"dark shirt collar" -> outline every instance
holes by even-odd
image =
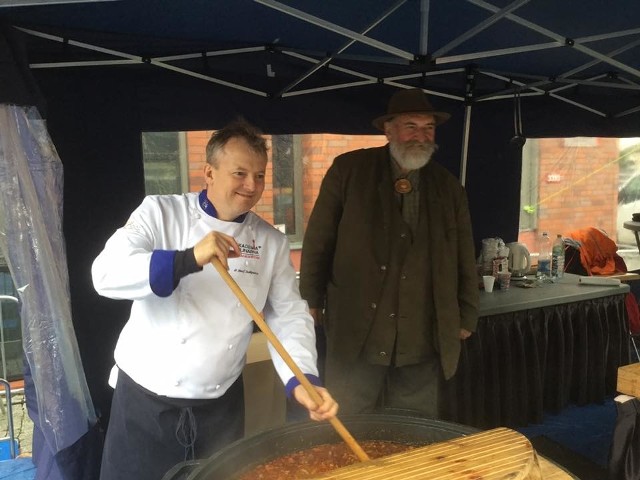
[[[213,205],[209,200],[207,196],[207,190],[203,189],[199,195],[199,201],[200,205],[204,212],[211,216],[211,217],[218,218],[218,214],[217,211]],[[242,223],[246,217],[248,212],[247,212],[233,219],[233,222]]]

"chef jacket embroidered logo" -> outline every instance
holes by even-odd
[[[256,246],[255,240],[253,239],[252,244],[240,243],[239,244],[241,255],[242,257],[247,258],[260,259],[260,252],[261,246]]]

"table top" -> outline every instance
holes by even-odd
[[[636,271],[630,271],[632,272],[627,272],[610,275],[604,276],[606,278],[614,278],[618,279],[622,282],[628,282],[640,280],[640,274]]]
[[[635,231],[640,231],[640,222],[630,221],[626,221],[623,223],[623,227],[626,229],[632,230]]]
[[[493,292],[487,293],[483,289],[480,293],[479,316],[485,316],[506,313],[580,301],[627,293],[631,290],[628,284],[622,283],[616,286],[591,285],[579,284],[579,275],[565,273],[564,277],[552,283],[543,283],[531,288],[524,288],[518,285],[525,282],[512,280],[508,290],[501,290],[494,288]],[[526,278],[535,279],[533,275]]]

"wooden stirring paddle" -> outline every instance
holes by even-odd
[[[218,258],[214,258],[211,263],[216,269],[233,292],[249,313],[255,322],[300,382],[314,402],[319,405],[323,402],[322,398],[291,357],[257,310],[239,286],[224,267]],[[358,458],[361,461],[368,461],[369,457],[338,418],[333,416],[330,420],[330,422],[337,432]]]

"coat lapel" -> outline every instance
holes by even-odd
[[[444,207],[440,199],[438,183],[434,177],[433,170],[429,165],[421,170],[420,187],[420,207],[426,214],[426,218],[423,214],[420,219],[426,219],[427,236],[428,234],[430,252],[443,252],[442,245],[445,233],[442,229],[443,224]],[[442,264],[447,261],[443,255],[430,255],[432,281],[434,278],[434,272],[441,272],[446,266]],[[439,282],[433,281],[434,302],[438,302],[439,295],[438,291],[440,286]]]
[[[374,225],[373,240],[375,247],[375,255],[380,264],[385,264],[388,262],[389,248],[389,236],[391,232],[391,222],[392,208],[395,208],[395,199],[392,188],[391,169],[389,163],[390,159],[387,146],[375,160],[375,167],[377,170],[377,177],[378,181],[377,190],[377,203],[374,207],[378,213],[374,218],[379,219],[379,224]]]

